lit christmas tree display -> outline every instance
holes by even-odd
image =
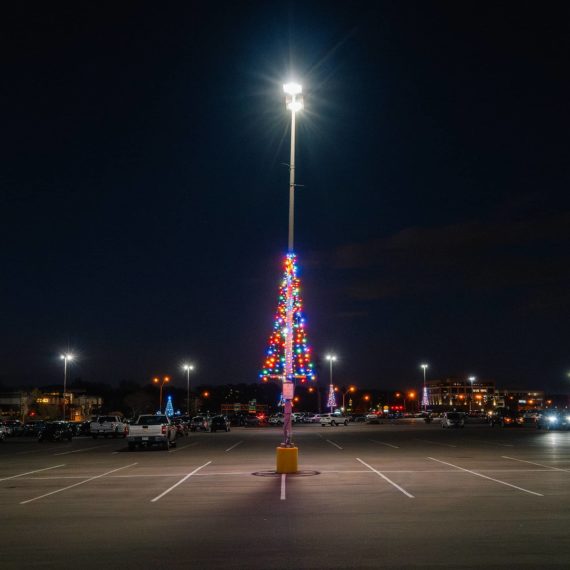
[[[327,407],[329,407],[331,412],[332,413],[336,407],[337,406],[336,401],[335,393],[333,385],[331,383],[330,387],[328,399],[327,403]]]
[[[305,327],[305,320],[302,309],[302,302],[300,294],[300,280],[297,274],[296,254],[288,253],[285,258],[283,279],[280,287],[278,305],[272,333],[269,339],[265,362],[260,377],[264,382],[271,378],[284,380],[286,365],[287,319],[287,292],[290,287],[290,299],[292,311],[292,325],[293,333],[290,337],[292,344],[291,348],[293,377],[289,380],[298,379],[302,382],[315,379],[313,364],[311,360],[311,350],[308,345]]]
[[[172,397],[169,395],[167,399],[167,403],[166,407],[165,414],[170,417],[174,416],[174,410],[172,402]]]

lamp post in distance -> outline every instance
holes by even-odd
[[[64,360],[64,374],[63,397],[63,412],[62,416],[64,421],[66,420],[66,395],[67,373],[67,368],[68,362],[73,361],[75,357],[72,353],[64,353],[60,355],[60,359]]]
[[[186,363],[182,365],[182,369],[186,372],[187,378],[187,414],[189,418],[190,416],[190,371],[194,370],[194,366],[191,364]]]
[[[161,414],[162,412],[162,393],[164,384],[168,383],[171,379],[167,376],[164,376],[162,379],[158,377],[153,378],[153,383],[159,386],[160,390],[159,395],[159,410]]]
[[[343,390],[342,395],[343,397],[342,402],[342,410],[344,414],[346,411],[345,401],[346,395],[350,393],[354,393],[356,391],[356,387],[354,386],[349,386],[347,389]]]
[[[424,410],[425,413],[427,410],[427,397],[426,376],[426,370],[429,366],[428,364],[424,363],[419,366],[423,369],[423,393],[422,397]]]
[[[475,383],[476,378],[475,376],[471,376],[467,379],[470,381],[471,385],[471,395],[469,403],[469,410],[471,413],[472,409],[472,403],[474,396],[473,387],[474,381]]]

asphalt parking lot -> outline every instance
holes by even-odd
[[[186,568],[285,568],[289,569],[446,567],[451,568],[499,567],[536,568],[570,568],[570,432],[548,432],[527,428],[490,428],[485,425],[469,425],[459,430],[442,430],[440,425],[418,422],[407,424],[352,424],[346,427],[296,426],[300,474],[285,476],[275,475],[275,448],[281,440],[280,428],[234,428],[228,433],[198,433],[178,440],[176,449],[128,452],[125,440],[74,439],[71,443],[37,443],[36,439],[10,438],[0,445],[0,507],[2,515],[1,568]]]

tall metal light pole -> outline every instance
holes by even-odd
[[[63,353],[60,357],[64,362],[64,374],[63,397],[63,420],[66,421],[66,395],[67,373],[67,367],[68,361],[72,361],[74,359],[74,355],[70,353]]]
[[[157,377],[153,378],[153,383],[158,384],[160,389],[159,402],[159,410],[161,414],[162,412],[162,393],[164,384],[168,383],[171,379],[167,376],[166,376],[161,379]]]
[[[333,362],[336,361],[336,355],[332,354],[327,354],[326,357],[330,364],[330,374],[329,378],[330,380],[329,395],[331,394],[334,389],[333,384]],[[329,405],[330,409],[330,413],[334,412],[333,411],[333,407]]]
[[[348,388],[344,390],[342,394],[343,398],[342,400],[343,402],[343,413],[347,412],[346,411],[345,402],[346,395],[350,393],[354,393],[356,391],[356,387],[352,386],[349,386]],[[350,399],[349,402],[350,404]]]
[[[469,404],[469,410],[471,413],[472,409],[472,403],[474,395],[473,388],[474,380],[475,382],[476,378],[475,376],[471,376],[468,378],[471,384],[471,392]]]
[[[422,397],[424,410],[425,413],[427,410],[427,398],[426,377],[426,369],[428,368],[428,364],[423,363],[419,366],[423,369],[423,393]]]
[[[190,370],[194,370],[194,366],[190,364],[184,364],[182,368],[185,372],[186,370],[187,378],[187,415],[190,416]]]
[[[284,417],[284,440],[281,447],[293,447],[292,440],[292,400],[294,396],[293,345],[293,314],[294,310],[293,303],[294,299],[293,290],[292,275],[288,273],[286,289],[286,314],[285,337],[285,366],[283,382]],[[302,85],[295,83],[288,83],[283,86],[286,97],[286,108],[291,111],[291,144],[290,157],[289,208],[288,251],[291,255],[294,250],[294,203],[295,181],[295,125],[296,113],[303,108]]]

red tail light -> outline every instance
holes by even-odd
[[[128,435],[129,433],[129,427],[127,424],[125,427],[125,434]]]
[[[162,426],[161,430],[162,434],[166,434],[167,432],[167,427],[166,425],[162,425]]]

